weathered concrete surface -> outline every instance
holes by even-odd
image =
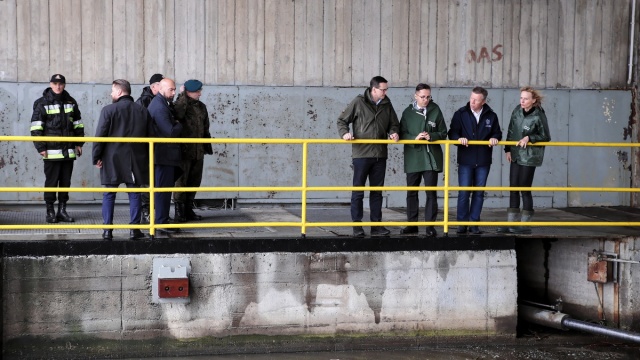
[[[202,98],[209,109],[212,135],[216,138],[292,138],[337,139],[336,119],[340,112],[354,97],[363,92],[365,88],[233,86],[205,86]],[[625,134],[632,99],[630,91],[545,90],[545,106],[553,141],[631,142]],[[205,157],[203,186],[297,186],[301,185],[302,145],[250,144],[213,144],[214,155]],[[559,186],[630,187],[632,157],[629,147],[576,149],[552,146],[547,148],[544,165],[536,170],[533,186]],[[0,82],[0,128],[2,135],[28,135],[33,103],[48,85],[41,83],[14,83]],[[352,185],[351,154],[350,144],[339,145],[309,145],[308,184],[312,186],[348,186]],[[41,160],[30,142],[1,141],[0,146],[0,175],[4,180],[4,186],[42,186],[44,182]],[[543,207],[629,205],[629,193],[601,192],[534,192],[536,206]],[[68,84],[67,91],[78,100],[87,135],[94,135],[101,108],[110,103],[110,85]],[[238,198],[242,202],[300,202],[300,192],[198,192],[198,199]],[[518,89],[490,89],[488,103],[500,117],[505,138],[510,115],[519,100]],[[470,90],[466,88],[433,88],[432,95],[441,108],[448,126],[454,112],[468,101]],[[85,144],[85,154],[75,164],[72,186],[100,187],[99,170],[92,166],[90,159],[91,144]],[[406,186],[403,162],[403,145],[389,145],[386,185]],[[492,169],[487,184],[498,186],[508,186],[509,165],[505,163],[502,146],[494,149]],[[311,203],[349,203],[350,192],[311,192],[306,195]],[[391,88],[389,95],[399,116],[412,100],[413,87]],[[0,192],[0,201],[14,202],[19,201],[42,202],[42,193]],[[486,207],[507,207],[508,192],[487,192]],[[386,191],[387,206],[405,206],[406,196],[405,191]],[[101,193],[72,193],[71,202],[95,202],[101,200]],[[452,146],[450,185],[457,186],[455,150]],[[143,86],[133,85],[133,97],[138,97]],[[119,199],[126,199],[125,194],[119,194]]]
[[[86,341],[117,340],[138,340],[164,338],[188,340],[254,335],[283,336],[381,336],[388,334],[403,336],[420,333],[443,338],[465,335],[488,337],[515,336],[517,288],[515,250],[491,251],[415,251],[384,253],[254,253],[228,254],[179,254],[174,256],[190,258],[192,272],[190,278],[191,304],[153,304],[150,283],[153,258],[159,255],[8,257],[3,260],[3,336],[5,343],[14,344],[32,337],[51,340],[69,338]]]

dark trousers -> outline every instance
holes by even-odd
[[[534,166],[528,166],[520,165],[514,162],[512,162],[510,166],[510,186],[515,187],[531,187],[533,180],[536,167]],[[533,211],[533,203],[531,191],[510,191],[510,208],[519,208],[520,202],[520,193],[522,196],[523,210]]]
[[[175,182],[175,187],[199,187],[201,183],[203,171],[203,159],[199,160],[184,160],[181,162],[181,166],[183,173],[179,179]],[[174,202],[188,204],[188,207],[191,208],[197,192],[174,192],[173,197]]]
[[[53,187],[66,188],[70,187],[74,161],[72,160],[54,161],[48,160],[44,160],[45,187]],[[56,201],[56,192],[44,192],[44,198],[45,202],[52,203]],[[57,192],[57,199],[59,202],[66,203],[69,199],[68,192]]]
[[[171,203],[171,192],[156,192],[154,197],[155,201],[155,224],[164,224],[168,223]],[[173,187],[175,183],[175,166],[167,165],[155,165],[154,169],[155,171],[155,187]]]
[[[141,207],[144,209],[149,210],[150,198],[150,194],[147,192],[141,192],[140,195],[141,203]],[[144,184],[140,186],[143,188],[148,188],[149,186],[149,184]]]
[[[103,195],[102,214],[103,218],[103,224],[113,224],[113,218],[115,201],[117,193],[113,192],[105,192]],[[139,224],[141,217],[141,204],[140,193],[129,192],[128,194],[130,211],[130,224]],[[126,184],[126,188],[137,188],[138,186],[134,184]],[[106,188],[116,188],[120,185],[105,185]]]
[[[422,172],[407,173],[406,176],[407,186],[419,186],[423,178],[424,180],[425,186],[437,186],[438,173],[434,171],[424,171]],[[407,203],[407,221],[414,222],[418,222],[419,212],[419,198],[418,191],[407,191],[407,195],[406,199]],[[426,190],[425,218],[425,221],[436,221],[438,207],[436,191]]]
[[[384,181],[386,169],[386,159],[376,158],[355,158],[352,162],[354,171],[353,182],[353,186],[365,186],[367,179],[369,180],[369,186],[384,186]],[[370,191],[369,208],[370,206],[370,220],[373,222],[380,222],[382,219],[382,191]],[[353,191],[351,199],[351,213],[352,221],[362,221],[363,215],[363,205],[364,191]]]

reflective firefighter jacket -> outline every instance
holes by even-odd
[[[84,137],[84,126],[81,120],[81,115],[76,100],[70,96],[66,90],[60,95],[56,95],[50,87],[43,92],[43,96],[34,102],[30,131],[32,136],[62,136],[69,137],[73,136]],[[35,149],[40,153],[46,150],[47,156],[44,160],[54,161],[67,160],[75,160],[76,156],[75,151],[75,146],[82,146],[84,142],[62,142],[54,141],[48,142],[34,141]]]

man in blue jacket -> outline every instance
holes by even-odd
[[[170,106],[174,98],[176,90],[175,82],[171,79],[165,78],[160,81],[160,89],[149,105],[148,110],[153,121],[154,131],[157,137],[164,138],[180,138],[183,127],[181,123],[175,119],[173,112]],[[176,143],[156,143],[154,149],[155,155],[154,160],[155,182],[155,187],[173,187],[177,178],[181,175],[180,163],[181,161],[181,151],[180,144]],[[171,201],[171,192],[157,192],[155,195],[155,224],[165,224],[169,223],[169,213]],[[159,229],[163,232],[168,233],[180,231],[172,227],[171,229]]]
[[[486,104],[487,90],[481,87],[475,87],[472,91],[469,102],[454,113],[448,135],[450,140],[459,140],[457,155],[459,186],[485,187],[492,161],[492,147],[497,145],[502,136],[497,114]],[[484,199],[484,191],[472,191],[463,190],[458,193],[457,210],[457,221],[479,221]],[[466,234],[468,230],[472,235],[478,235],[482,233],[477,226],[458,226],[457,234]],[[490,145],[469,145],[468,141],[488,141]],[[472,192],[471,202],[468,200]]]

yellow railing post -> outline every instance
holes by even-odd
[[[155,183],[154,150],[154,146],[155,142],[151,139],[149,142],[149,186],[148,190],[149,198],[149,233],[152,238],[155,236],[155,190]]]
[[[302,143],[303,148],[302,155],[302,188],[301,199],[302,203],[301,208],[301,234],[304,238],[306,235],[306,227],[307,205],[307,183],[308,149],[308,142],[306,141]]]
[[[444,187],[444,191],[443,198],[444,196],[443,219],[444,223],[443,228],[443,232],[448,235],[449,219],[449,201],[450,163],[450,150],[451,144],[445,144],[445,154],[444,175],[444,179],[443,183]]]

